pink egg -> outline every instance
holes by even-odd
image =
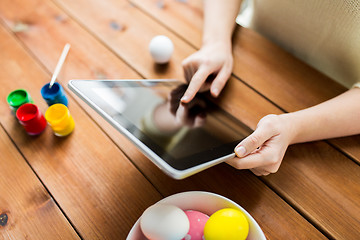
[[[204,228],[205,224],[209,218],[209,216],[201,212],[192,210],[186,210],[185,213],[186,214],[188,218],[190,223],[190,227],[189,231],[186,236],[181,240],[202,240],[204,239],[203,234],[204,236]]]

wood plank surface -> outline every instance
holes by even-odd
[[[1,154],[0,163],[0,174],[1,178],[0,185],[0,239],[65,239],[80,239],[77,234],[45,188],[25,160],[11,141],[1,125],[0,128],[0,150]]]
[[[235,31],[233,41],[234,64],[233,73],[240,79],[248,84],[285,111],[290,112],[309,107],[317,104],[338,95],[346,90],[344,87],[308,66],[289,54],[254,31],[243,28],[238,26]],[[201,47],[201,37],[203,20],[202,5],[202,1],[181,1],[163,0],[161,5],[158,0],[128,0],[133,4],[170,29],[179,36],[186,39],[198,49]],[[360,164],[360,149],[359,151],[360,136],[335,139],[329,142],[350,156]]]
[[[341,238],[358,236],[359,232],[356,227],[359,223],[359,211],[358,198],[360,189],[356,185],[348,184],[344,188],[338,187],[338,181],[345,182],[349,179],[356,182],[360,181],[358,165],[337,152],[332,148],[323,142],[306,145],[300,145],[294,148],[295,155],[287,154],[285,160],[293,164],[284,164],[279,172],[274,177],[264,178],[268,184],[282,194],[285,199],[293,204],[296,209],[300,209],[304,215],[308,216],[309,221],[314,222],[319,228],[330,236]],[[154,78],[159,76],[155,70],[149,72],[140,58],[136,61],[128,56],[129,52],[136,53],[139,49],[145,52],[148,41],[148,35],[155,35],[158,27],[156,22],[146,15],[142,15],[132,8],[117,1],[107,1],[105,6],[115,10],[106,12],[106,8],[96,1],[87,1],[89,8],[79,9],[80,3],[75,4],[71,1],[64,0],[57,2],[86,26],[93,34],[97,36],[119,55],[147,78]],[[127,31],[133,32],[138,28],[138,34],[145,32],[145,38],[141,38],[142,44],[128,44],[125,53],[118,49],[118,44],[113,43],[113,39],[107,39],[111,30],[103,24],[117,18],[117,16],[126,16]],[[321,75],[322,81],[330,80],[284,52],[279,48],[257,35],[255,39],[259,38],[258,42],[262,44],[263,48],[278,52],[279,60],[290,61],[293,69],[297,68],[314,79]],[[177,73],[182,71],[173,71],[173,67],[180,66],[180,60],[187,56],[181,51],[181,58],[175,53],[169,68],[164,72],[163,77],[172,77]],[[235,116],[243,119],[244,117],[240,115],[241,111],[249,111],[250,107],[239,108],[234,104],[230,104],[226,110],[235,112]],[[304,183],[292,187],[293,191],[284,191],[290,189],[284,180],[284,176],[291,178],[296,182],[301,179]],[[270,108],[264,107],[256,101],[260,97],[247,99],[256,103],[256,111],[262,112],[274,110],[274,106]],[[222,97],[229,99],[223,102],[238,103],[240,94],[231,94],[225,93]],[[255,51],[259,66],[268,69],[267,58]],[[182,49],[181,41],[170,33],[161,29],[161,34],[170,35],[178,47]],[[290,74],[298,77],[298,72],[284,71],[276,74],[284,79]],[[323,99],[326,94],[319,88],[313,94],[316,99]],[[122,43],[129,42],[136,34],[131,35],[121,34]],[[339,214],[349,221],[345,226],[333,220],[338,218]],[[323,198],[331,199],[334,193],[340,201],[331,201],[324,203]],[[318,175],[326,174],[333,176],[320,181]],[[138,21],[147,24],[133,24],[129,15]],[[303,197],[304,191],[308,193],[312,201]],[[287,160],[297,158],[294,156],[301,156],[301,161]],[[240,85],[245,88],[244,92],[252,91],[245,86]],[[148,33],[149,29],[155,29],[153,34]],[[327,189],[319,195],[319,189]],[[350,211],[349,205],[354,207],[354,211]],[[341,201],[349,203],[345,207]],[[323,163],[314,166],[313,162]],[[96,5],[96,11],[90,8]],[[308,148],[313,150],[303,153]],[[332,86],[339,86],[335,83],[330,84]],[[183,75],[175,75],[178,79]],[[256,122],[248,125],[254,126]],[[338,87],[333,89],[340,91]]]
[[[360,164],[360,138],[359,134],[354,136],[345,137],[333,139],[328,140],[329,143],[333,145],[345,154],[352,158],[353,160],[359,164]]]
[[[110,22],[110,19],[116,19],[116,17],[111,15],[112,14],[106,14],[110,17],[106,18],[102,17],[104,16],[99,16],[103,18],[98,22]],[[101,30],[100,27],[97,31],[98,31],[101,33],[99,37],[108,35],[109,34],[105,32],[110,30],[107,28],[103,29],[104,32],[99,31]],[[78,19],[79,18],[81,17],[81,14],[74,14],[74,12],[76,11],[72,10],[72,15],[76,15]],[[142,71],[141,69],[145,69],[147,68],[141,66],[136,69],[140,69],[139,71],[140,72],[145,72],[147,71]],[[126,60],[126,54],[122,55],[119,55]],[[135,51],[134,48],[129,48],[131,49],[126,51]],[[102,5],[97,5],[99,13],[100,11],[101,13],[99,6],[101,6]],[[91,12],[91,10],[89,10],[87,8],[86,12]],[[127,25],[128,29],[129,28],[131,27],[128,27],[133,25]],[[116,9],[117,5],[115,4],[116,7],[111,7]],[[87,23],[87,21],[83,21],[83,23]],[[115,52],[119,54],[119,51],[115,51]],[[146,76],[149,77],[153,77],[151,74],[150,76]],[[142,15],[136,15],[138,17]],[[170,76],[172,73],[173,71],[169,71],[171,72]],[[92,15],[92,17],[94,16],[96,15]],[[105,40],[102,40],[105,42],[106,38]],[[138,45],[135,47],[139,47]],[[157,73],[153,74],[156,75]],[[82,4],[78,5],[81,6],[81,5]],[[120,9],[117,10],[120,11]],[[111,47],[113,46],[111,45],[110,45]],[[97,15],[95,18],[96,19]],[[126,10],[128,10],[127,8]],[[122,13],[121,15],[123,15]],[[134,15],[133,13],[132,15]],[[79,20],[81,20],[80,18]],[[150,21],[146,21],[148,22]],[[149,24],[151,23],[147,23]],[[148,25],[147,27],[149,27]],[[124,37],[123,35],[122,37]],[[125,46],[124,44],[123,46]],[[128,60],[127,62],[129,62]],[[94,23],[94,20],[93,21]]]
[[[132,4],[153,18],[160,22],[170,30],[175,33],[193,46],[198,49],[201,47],[202,42],[202,38],[201,34],[202,32],[203,18],[203,1],[201,0],[184,1],[162,0],[127,0]]]
[[[77,104],[73,99],[69,96],[69,107],[76,124],[74,132],[66,138],[56,138],[49,127],[38,137],[28,136],[14,118],[5,102],[1,102],[0,108],[1,114],[0,121],[19,149],[65,213],[83,239],[124,239],[135,221],[148,206],[161,199],[161,195],[128,160],[125,156]],[[29,91],[35,102],[44,114],[47,106],[40,95],[40,88],[50,80],[50,75],[26,52],[24,48],[4,27],[0,26],[0,58],[1,74],[0,79],[2,86],[0,90],[0,97],[4,100],[10,91],[19,88],[24,88]],[[37,5],[37,9],[44,10],[41,6]],[[34,11],[30,15],[35,16]],[[36,26],[35,31],[40,30]]]
[[[216,192],[229,197],[243,206],[255,217],[262,227],[266,235],[271,239],[282,238],[290,236],[303,238],[320,239],[325,238],[315,228],[304,219],[267,187],[256,177],[247,171],[240,173],[224,164],[216,168],[185,181],[176,181],[166,176],[147,159],[130,143],[126,140],[109,125],[100,120],[97,116],[89,110],[91,115],[126,153],[135,162],[151,181],[155,183],[161,193],[166,196],[179,191],[196,190],[206,190]],[[45,61],[47,52],[53,52],[60,48],[58,43],[51,43],[61,31],[63,38],[61,41],[70,41],[72,45],[80,46],[82,41],[86,43],[90,41],[91,37],[86,35],[81,29],[78,29],[71,19],[67,19],[66,24],[60,23],[53,20],[53,16],[63,16],[65,15],[52,5],[48,3],[37,1],[37,6],[28,1],[28,5],[22,5],[23,12],[32,12],[31,21],[26,16],[22,17],[12,16],[10,19],[11,13],[4,15],[4,9],[0,8],[1,15],[10,28],[17,20],[23,22],[31,22],[31,29],[40,29],[50,28],[55,30],[51,32],[45,32],[39,36],[30,30],[25,32],[17,33],[17,35],[32,52],[37,56],[43,65],[51,71],[51,66],[55,66],[56,58]],[[59,80],[65,84],[68,79],[62,76],[67,75],[67,71],[71,72],[76,75],[91,76],[91,69],[77,68],[77,61],[83,62],[87,62],[96,57],[99,53],[93,52],[88,55],[84,55],[78,54],[76,49],[70,53],[63,73]],[[111,70],[116,68],[122,62],[119,60],[114,60],[108,52],[104,51],[100,53],[108,55],[103,60],[95,63],[90,67],[105,70],[110,68],[110,73],[105,72],[108,77],[112,77]],[[246,102],[252,97],[256,98],[256,94],[249,92],[245,92]],[[16,9],[16,6],[8,2],[7,9]],[[230,170],[232,173],[228,179],[220,176],[227,175]],[[257,97],[267,106],[269,105],[263,98]],[[16,11],[19,16],[23,16],[21,11]],[[239,185],[232,184],[234,180],[238,181]],[[42,41],[49,43],[41,47]],[[232,186],[224,189],[223,185]],[[78,37],[76,38],[71,38],[70,34]],[[37,18],[42,19],[42,21],[36,21]],[[122,74],[126,75],[124,68]],[[254,119],[260,117],[255,115]],[[211,174],[215,174],[215,179]],[[248,118],[252,116],[247,114]],[[122,46],[129,47],[130,45]],[[235,81],[236,84],[240,82]],[[268,215],[265,213],[272,213]]]
[[[111,46],[111,50],[117,54],[122,59],[131,66],[136,65],[136,70],[140,75],[145,76],[153,73],[153,78],[172,78],[183,79],[183,70],[177,63],[181,61],[186,56],[195,51],[192,47],[186,44],[165,28],[159,24],[154,24],[153,20],[139,11],[126,1],[123,0],[119,1],[89,1],[85,2],[81,1],[71,1],[71,7],[67,8],[67,14],[79,22],[90,32],[94,35],[102,42],[108,46]],[[154,36],[165,34],[173,41],[175,47],[172,58],[168,65],[161,66],[154,63],[148,49],[148,45]],[[66,7],[67,1],[54,1],[60,6]],[[135,46],[131,48],[125,46],[129,45]],[[79,10],[84,13],[78,15]],[[84,21],[85,13],[86,15],[86,23]],[[106,14],[101,12],[106,9]],[[84,2],[86,4],[86,8],[83,7]],[[97,16],[93,18],[89,16]]]
[[[353,217],[358,215],[359,205],[355,200],[359,193],[356,182],[358,182],[358,169],[350,161],[323,142],[299,145],[290,148],[280,172],[263,179],[267,183],[319,228],[330,236],[343,239],[354,237],[358,232],[355,226],[359,225],[359,218]],[[313,239],[322,237],[312,227],[283,202],[254,176],[246,171],[237,171],[223,164],[183,181],[172,180],[164,175],[130,144],[110,128],[99,121],[106,131],[165,196],[179,191],[204,189],[217,192],[236,201],[246,208],[260,223],[269,238],[280,239],[290,235]],[[65,66],[61,80],[65,81],[74,76],[91,77],[113,76],[115,75],[141,77],[130,70],[109,54],[105,54],[109,49],[97,47],[98,52],[92,50],[94,43],[64,14],[40,1],[34,2],[29,1],[25,7],[23,2],[20,9],[16,3],[8,3],[1,8],[1,17],[13,31],[19,22],[28,23],[28,30],[16,34],[50,72],[54,68],[58,56],[57,52],[72,35],[76,47],[83,50],[69,57],[74,64]],[[145,53],[149,39],[159,32],[166,35],[171,35],[167,29],[162,27],[132,6],[118,2],[69,2],[57,2],[88,30],[144,77],[150,78],[159,77],[181,78],[182,74],[179,62],[189,53],[196,50],[175,36],[175,45],[189,50],[176,52],[169,66],[159,69]],[[253,128],[260,117],[271,111],[282,112],[236,79],[232,79],[229,85],[236,84],[221,97],[220,102],[228,110]],[[147,38],[141,38],[134,44],[131,40],[144,31]],[[239,105],[230,105],[229,100],[241,98]],[[132,25],[131,16],[144,23]],[[127,20],[126,28],[119,27],[124,19]],[[121,46],[112,38],[121,39]],[[121,72],[116,70],[116,66],[121,67]],[[324,191],[317,197],[320,188]],[[309,229],[309,232],[300,232],[304,229]],[[122,33],[128,31],[132,32],[127,35]],[[145,54],[139,55],[139,49]],[[246,107],[246,103],[255,108]],[[89,8],[82,8],[88,3]],[[291,226],[300,223],[296,228]],[[271,212],[271,216],[263,214]],[[83,66],[78,68],[70,66]],[[102,58],[97,62],[97,57]],[[270,209],[280,210],[275,212]],[[323,169],[327,164],[331,165]]]

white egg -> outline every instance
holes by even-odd
[[[142,231],[147,238],[151,240],[180,240],[184,238],[189,231],[190,225],[188,218],[183,210],[173,205],[163,204],[155,204],[146,209],[142,215],[140,219],[140,227]]]
[[[174,46],[171,40],[167,37],[163,35],[160,35],[156,36],[150,41],[149,48],[150,53],[155,62],[161,64],[167,63],[170,59],[174,49]]]

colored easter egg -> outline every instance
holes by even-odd
[[[205,240],[243,240],[247,238],[249,230],[249,224],[245,215],[245,214],[238,210],[230,208],[225,208],[220,210],[219,210],[210,216],[209,220],[205,223],[204,234]]]
[[[209,218],[209,216],[201,212],[197,211],[190,210],[186,210],[185,213],[187,216],[189,220],[190,226],[189,232],[188,232],[183,240],[203,240],[204,238],[204,229],[205,225]]]

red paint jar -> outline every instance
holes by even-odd
[[[47,124],[45,119],[43,115],[37,106],[33,104],[29,103],[21,105],[16,112],[16,116],[19,122],[24,128],[29,135],[37,135],[41,133],[46,127]]]

